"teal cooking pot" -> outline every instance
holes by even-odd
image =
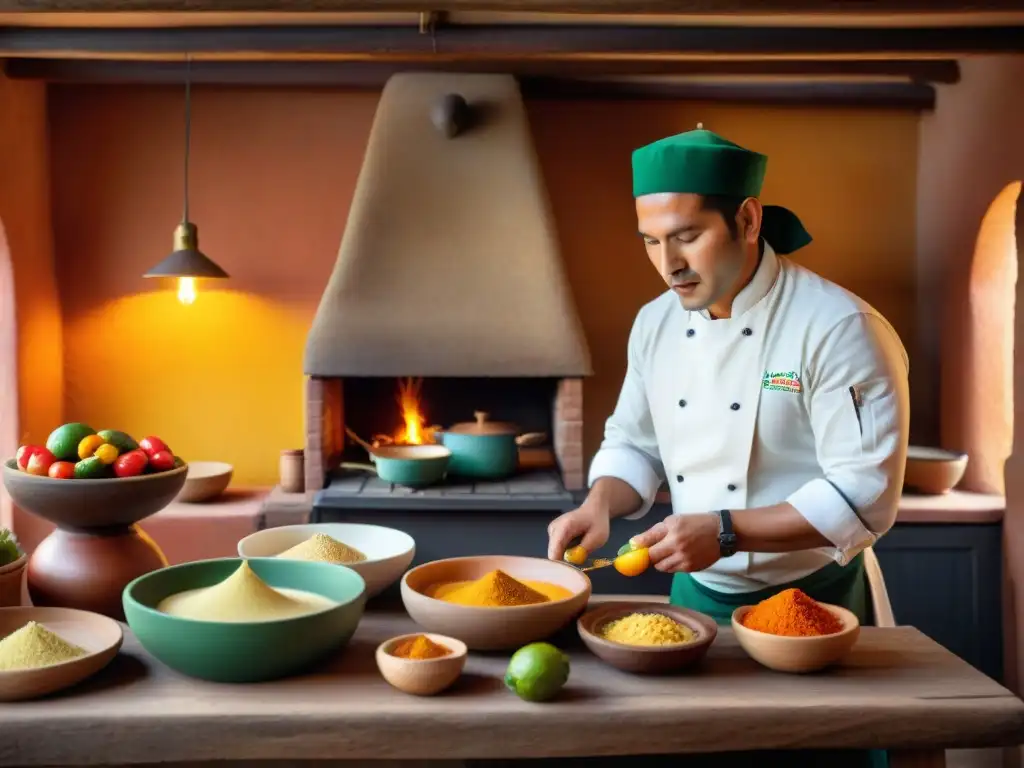
[[[371,464],[343,462],[340,468],[364,470],[376,473],[384,482],[415,488],[430,486],[444,478],[452,455],[451,451],[442,445],[402,445],[400,446],[382,446],[369,449]]]
[[[493,480],[505,478],[515,473],[518,465],[519,447],[539,445],[547,439],[544,433],[520,434],[519,428],[514,424],[488,421],[488,414],[478,410],[474,415],[476,421],[457,424],[446,430],[435,431],[434,439],[452,452],[448,467],[449,474],[463,477]]]

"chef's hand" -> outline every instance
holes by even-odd
[[[657,570],[668,573],[701,571],[711,566],[720,559],[719,526],[718,518],[711,514],[686,514],[682,515],[671,515],[651,528],[631,539],[635,548],[647,547],[651,561]]]
[[[579,508],[563,514],[552,521],[548,527],[549,542],[548,558],[552,560],[561,560],[566,549],[575,538],[582,537],[580,544],[588,553],[598,550],[608,541],[610,530],[610,516],[604,505],[586,501]]]

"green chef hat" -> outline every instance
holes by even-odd
[[[632,156],[633,186],[634,197],[656,193],[686,193],[729,196],[741,198],[757,197],[760,193],[767,165],[767,157],[739,146],[699,125],[697,129],[658,140],[634,151]],[[789,254],[810,243],[812,239],[796,215],[784,207],[764,205],[761,234],[777,253]]]

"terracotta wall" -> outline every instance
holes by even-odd
[[[979,239],[979,229],[994,200],[1015,183],[1024,180],[1024,103],[1021,98],[1024,75],[1024,56],[974,58],[962,62],[962,84],[942,89],[935,114],[922,121],[920,149],[919,224],[918,240],[921,301],[919,348],[913,364],[920,370],[918,401],[928,398],[942,403],[942,437],[950,446],[965,447],[983,457],[992,446],[983,444],[960,445],[960,440],[977,441],[979,420],[996,439],[1013,428],[1004,414],[985,407],[991,401],[1004,405],[1006,381],[1012,382],[1011,417],[1017,425],[1024,424],[1024,355],[1016,352],[1011,369],[1005,370],[1005,326],[1015,326],[1017,350],[1024,335],[1024,312],[1004,317],[1000,328],[976,310],[983,306],[1024,307],[1021,280],[1015,285],[982,280],[973,296],[970,290],[971,265],[995,261],[997,248],[1004,257],[1013,258],[1011,238]],[[1006,514],[1004,521],[1005,566],[1007,578],[1007,685],[1024,691],[1024,655],[1018,652],[1024,637],[1024,448],[1019,429],[1005,468]],[[1016,222],[997,221],[996,228],[1007,235],[1015,228],[1018,256],[1024,241],[1024,212],[1019,204],[1004,206],[1004,216],[1015,216]],[[936,384],[942,378],[941,400]]]
[[[193,217],[200,227],[203,250],[231,273],[231,279],[187,308],[176,303],[172,287],[154,285],[139,275],[166,254],[180,212],[182,95],[177,88],[54,87],[50,93],[54,223],[65,337],[65,417],[162,436],[186,458],[232,461],[238,484],[273,484],[279,449],[301,446],[303,424],[301,363],[305,334],[334,260],[376,101],[375,95],[332,92],[197,88],[193,113]],[[817,240],[799,260],[861,294],[889,316],[906,340],[914,338],[917,115],[898,112],[783,109],[696,104],[534,102],[527,106],[555,209],[565,258],[592,351],[597,375],[586,384],[586,450],[593,452],[621,381],[628,330],[638,307],[662,289],[636,237],[629,181],[629,151],[638,144],[694,126],[697,122],[771,156],[764,199],[795,208]]]
[[[60,422],[63,403],[62,372],[62,325],[55,278],[51,231],[48,145],[45,89],[41,84],[9,81],[0,76],[0,320],[5,327],[0,328],[0,375],[0,456],[11,456],[20,437],[44,438],[52,424]],[[31,546],[38,537],[39,521],[19,513],[14,521],[20,537]],[[15,375],[11,376],[11,356],[7,351],[12,338],[16,340]],[[12,297],[14,302],[14,328],[10,323]],[[14,291],[9,281],[13,275]]]

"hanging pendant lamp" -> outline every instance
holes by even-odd
[[[160,277],[179,277],[178,299],[184,304],[191,304],[196,298],[195,283],[196,278],[227,278],[229,274],[199,250],[197,226],[189,220],[189,161],[191,118],[191,60],[189,56],[186,60],[184,181],[184,202],[182,222],[174,230],[172,253],[143,275],[147,278]]]

